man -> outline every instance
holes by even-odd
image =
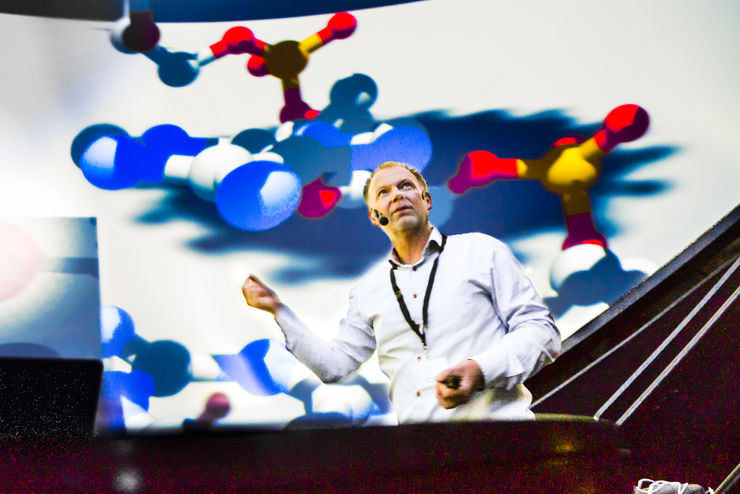
[[[364,193],[371,223],[383,230],[394,246],[388,258],[372,268],[350,292],[350,308],[335,338],[329,343],[309,331],[289,308],[282,304],[276,294],[253,276],[248,277],[242,288],[247,304],[271,312],[285,335],[287,348],[325,382],[336,381],[355,371],[377,348],[380,366],[390,380],[390,397],[399,422],[531,418],[531,395],[521,383],[556,357],[560,350],[560,337],[549,312],[507,247],[492,237],[478,233],[446,236],[429,223],[428,213],[433,204],[425,181],[419,172],[401,163],[385,162],[377,169],[366,183]]]

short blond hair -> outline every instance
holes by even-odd
[[[366,181],[363,190],[363,197],[367,206],[369,206],[368,201],[369,188],[372,180],[376,174],[378,172],[383,169],[393,167],[400,167],[404,168],[414,175],[421,186],[424,193],[428,193],[428,187],[426,181],[420,172],[416,169],[405,163],[393,161],[387,161],[382,163],[373,171],[371,175]]]

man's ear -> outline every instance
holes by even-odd
[[[427,209],[428,211],[432,209],[433,205],[432,198],[428,190],[427,190],[423,192],[422,193],[422,198],[426,201],[427,205]]]
[[[373,213],[373,211],[372,209],[368,209],[368,216],[371,223],[372,224],[377,227],[380,227],[379,221],[378,220]]]

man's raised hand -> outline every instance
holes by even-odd
[[[263,283],[255,275],[249,275],[246,279],[242,286],[242,293],[248,305],[255,308],[267,311],[274,315],[278,309],[282,304],[274,291],[273,291]]]

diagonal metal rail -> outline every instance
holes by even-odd
[[[602,406],[594,415],[594,420],[599,420],[603,414],[629,387],[662,352],[693,319],[698,313],[709,301],[740,266],[740,258],[737,258],[733,264],[686,317],[679,324],[676,328],[622,385]],[[731,298],[735,298],[737,293],[737,289]]]
[[[666,366],[660,374],[643,392],[640,396],[616,422],[617,427],[622,425],[666,377],[688,354],[706,333],[733,303],[740,295],[740,287],[737,287],[733,293],[714,314],[701,329],[671,362],[668,366]]]
[[[683,294],[659,313],[652,318],[631,335],[610,349],[595,360],[547,393],[535,401],[531,406],[534,407],[543,402],[556,393],[560,391],[579,377],[584,374],[641,334],[655,322],[661,318],[668,312],[674,308],[701,286],[709,279],[716,275],[720,271],[726,268],[732,261],[727,261],[713,271],[697,283],[689,290]]]

